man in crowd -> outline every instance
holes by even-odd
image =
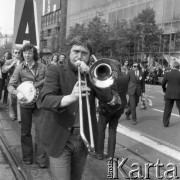
[[[137,124],[136,108],[139,102],[139,98],[140,96],[144,96],[145,90],[145,80],[143,72],[140,69],[140,65],[136,63],[133,66],[133,68],[129,73],[128,93],[129,97],[130,104],[130,108],[129,106],[128,109],[125,114],[126,114],[126,119],[129,120],[130,120],[130,117],[129,117],[132,113],[132,124],[135,125]]]
[[[59,64],[63,64],[66,63],[66,56],[63,52],[60,56],[59,60]]]
[[[22,58],[23,62],[18,66],[16,68],[10,80],[9,84],[8,89],[11,94],[13,94],[18,97],[19,102],[20,101],[21,123],[21,138],[22,156],[23,160],[26,165],[29,165],[33,163],[33,148],[31,131],[32,123],[32,118],[34,118],[36,136],[38,134],[39,128],[42,121],[44,112],[41,106],[40,97],[41,93],[40,91],[39,96],[36,102],[30,105],[26,106],[25,102],[28,100],[24,97],[23,93],[17,91],[17,86],[21,83],[25,82],[26,81],[32,81],[33,83],[37,83],[41,81],[45,78],[46,66],[38,61],[38,56],[37,49],[31,44],[25,44],[22,49]],[[41,147],[36,140],[35,145],[35,162],[42,168],[46,167],[46,158],[45,153]]]
[[[92,156],[101,160],[105,159],[104,158],[104,149],[105,133],[107,125],[108,124],[109,125],[109,129],[108,146],[107,158],[114,158],[115,149],[116,143],[116,133],[119,119],[124,112],[124,109],[127,104],[126,96],[127,90],[127,88],[129,80],[126,74],[121,72],[121,65],[116,60],[115,64],[116,63],[119,69],[119,76],[112,88],[115,94],[116,94],[115,98],[115,104],[106,104],[100,101],[99,102],[99,112],[98,129],[99,133],[98,144],[98,148],[96,153],[95,154],[91,154]]]
[[[4,73],[2,72],[3,85],[4,95],[3,100],[3,104],[8,105],[8,92],[7,88],[9,81],[9,77],[8,73]],[[10,51],[5,51],[4,54],[4,58],[3,56],[4,62],[5,63],[12,59],[12,55]]]
[[[45,82],[43,87],[42,104],[44,108],[48,110],[45,114],[44,120],[40,132],[40,140],[49,156],[51,175],[53,180],[80,180],[82,176],[87,154],[87,150],[83,140],[80,135],[80,124],[79,103],[78,104],[79,95],[78,67],[79,66],[81,73],[89,74],[89,68],[88,66],[90,57],[92,53],[92,45],[89,39],[81,36],[76,36],[70,43],[70,49],[68,62],[62,65],[50,66],[46,74]],[[81,91],[83,96],[84,96],[84,90],[89,92],[90,109],[92,122],[92,127],[94,134],[95,149],[97,145],[97,129],[95,98],[96,97],[103,102],[110,102],[113,98],[110,88],[104,89],[95,88],[87,78],[87,85],[86,87],[83,80],[81,83],[82,87]],[[86,98],[82,97],[83,109],[83,119],[86,138],[89,139],[88,120]]]
[[[7,73],[9,79],[11,77],[14,71],[16,66],[20,64],[21,60],[20,51],[19,49],[14,49],[13,54],[14,55],[13,59],[6,61],[2,68],[2,72],[5,73]],[[16,120],[17,118],[17,97],[13,94],[9,93],[8,100],[9,98],[9,115],[12,121]],[[21,120],[18,117],[19,121]]]
[[[174,103],[175,100],[180,114],[180,70],[179,72],[180,64],[177,62],[175,60],[172,66],[173,68],[170,72],[166,72],[162,81],[162,85],[163,91],[165,94],[165,105],[163,117],[163,123],[164,127],[168,127],[169,126],[170,118],[172,110]]]

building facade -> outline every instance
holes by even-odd
[[[132,19],[140,13],[141,13],[143,9],[145,9],[149,7],[154,9],[156,14],[156,23],[163,29],[165,33],[171,33],[175,32],[179,30],[180,20],[180,11],[179,9],[180,5],[180,1],[178,0],[97,0],[90,0],[92,1],[86,0],[68,0],[68,16],[67,14],[68,21],[68,25],[67,30],[70,26],[74,26],[77,23],[81,24],[83,23],[87,23],[91,20],[97,15],[98,15],[105,19],[109,24],[113,24],[122,19]]]
[[[167,42],[167,47],[168,48],[164,47],[163,51],[167,53],[170,51],[169,48],[170,45],[173,46],[176,38],[175,33],[176,32],[180,31],[179,26],[180,28],[180,9],[179,11],[180,4],[180,0],[68,0],[67,11],[67,36],[69,31],[70,27],[72,27],[77,23],[81,24],[83,23],[88,24],[96,15],[104,19],[111,25],[115,24],[122,19],[128,19],[128,20],[132,19],[142,12],[143,9],[149,8],[153,8],[155,11],[156,17],[155,15],[156,22],[160,28],[162,28],[164,32],[164,36],[166,36]],[[42,17],[41,40],[41,47],[43,48],[43,52],[52,52],[52,46],[51,44],[52,40],[49,40],[54,36],[58,38],[59,35],[58,32],[60,29],[60,0],[44,0],[44,7],[43,7],[45,15]],[[177,53],[180,50],[176,48]]]

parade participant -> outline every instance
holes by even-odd
[[[0,58],[0,101],[2,97],[3,87],[4,86],[3,83],[4,85],[3,81],[2,68],[2,67],[4,63],[5,62],[3,58]]]
[[[17,96],[19,101],[21,102],[25,102],[26,100],[23,94],[20,94],[16,89],[19,84],[26,81],[31,81],[35,83],[39,82],[45,78],[46,66],[43,64],[38,62],[38,56],[37,49],[31,44],[25,44],[22,48],[22,53],[23,57],[22,58],[23,62],[17,66],[12,76],[11,77],[8,88],[9,92]],[[33,163],[33,147],[31,131],[32,124],[32,120],[34,117],[35,127],[35,131],[37,135],[38,133],[39,127],[42,121],[43,115],[44,113],[42,108],[41,107],[41,103],[39,99],[37,99],[36,103],[33,104],[26,107],[24,104],[20,104],[21,122],[21,140],[22,156],[23,160],[26,165],[29,165]],[[46,167],[46,158],[45,153],[41,147],[40,145],[35,142],[35,162],[42,168]],[[41,92],[40,93],[38,98],[40,98]]]
[[[130,69],[128,60],[126,60],[121,68],[121,73],[122,73],[124,78],[127,77],[125,78],[129,78],[129,73]],[[129,107],[129,98],[127,94],[126,97],[125,102],[126,100],[125,105],[126,108]],[[126,88],[128,89],[128,84],[126,84]],[[127,90],[126,91],[127,93]]]
[[[128,60],[126,60],[121,68],[121,72],[127,75],[129,73],[130,67],[129,69],[129,64]]]
[[[4,95],[3,100],[3,104],[8,105],[8,92],[7,87],[9,82],[9,78],[8,73],[3,73],[2,71],[3,85]],[[3,56],[4,60],[4,64],[5,63],[11,59],[12,59],[12,55],[10,51],[5,51],[4,54],[4,58]]]
[[[116,143],[116,132],[118,124],[118,122],[121,116],[124,112],[124,109],[127,103],[126,97],[128,82],[129,79],[127,78],[126,74],[122,73],[121,70],[121,66],[118,62],[119,71],[120,73],[115,85],[112,88],[116,94],[116,103],[115,105],[107,104],[104,103],[99,101],[99,112],[98,129],[99,135],[98,142],[98,146],[97,153],[93,154],[91,154],[92,156],[102,160],[104,159],[104,147],[105,133],[107,124],[109,125],[109,129],[108,146],[107,158],[114,158],[115,149]]]
[[[142,96],[143,98],[145,91],[145,80],[143,72],[140,69],[140,68],[139,64],[135,63],[133,66],[133,68],[129,73],[128,93],[129,96],[130,106],[128,109],[125,114],[126,114],[126,119],[129,120],[130,120],[130,117],[129,117],[132,113],[132,124],[135,125],[137,124],[136,108],[139,102],[139,97]]]
[[[92,45],[90,40],[82,36],[78,36],[73,38],[69,45],[70,45],[68,62],[64,64],[56,66],[50,66],[46,74],[45,82],[43,88],[42,102],[42,106],[46,109],[45,116],[41,128],[39,138],[49,156],[51,175],[53,180],[80,180],[82,176],[85,163],[87,155],[87,149],[80,135],[79,109],[79,105],[78,101],[79,97],[79,83],[77,78],[78,76],[78,67],[79,65],[82,73],[89,73],[89,69],[88,65],[90,57],[92,53]],[[110,88],[102,89],[97,88],[93,86],[87,76],[87,83],[88,87],[83,85],[83,80],[82,83],[82,92],[87,91],[90,93],[89,97],[91,113],[92,125],[94,133],[94,137],[97,137],[97,123],[96,116],[95,97],[96,97],[103,102],[110,102],[113,98]],[[88,133],[87,126],[88,128],[87,106],[85,97],[82,98],[83,104],[83,118],[85,130],[85,133],[88,137]],[[95,149],[97,145],[97,140],[95,138]]]
[[[162,81],[162,87],[163,91],[165,94],[165,105],[163,117],[163,123],[164,127],[168,127],[169,126],[170,118],[172,110],[174,103],[175,100],[180,114],[180,70],[179,72],[180,64],[178,62],[174,61],[172,66],[173,68],[170,72],[166,72]]]
[[[7,74],[9,80],[12,75],[14,71],[16,66],[20,64],[21,60],[20,52],[19,49],[14,49],[13,54],[14,55],[13,59],[6,61],[2,68],[2,72],[4,73],[8,73]],[[8,99],[9,101],[8,100],[9,108],[9,115],[12,121],[16,120],[17,118],[17,97],[13,94],[9,93]],[[20,122],[20,119],[19,120]]]
[[[59,64],[63,64],[66,63],[66,55],[62,53],[62,54],[60,55]]]
[[[50,64],[52,64],[57,65],[59,60],[59,56],[56,52],[54,55],[53,53]]]

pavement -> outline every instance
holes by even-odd
[[[126,174],[133,170],[134,165],[137,164],[141,167],[142,173],[145,174],[147,163],[157,164],[158,160],[165,166],[161,169],[161,173],[163,174],[168,168],[169,163],[174,164],[177,169],[177,175],[180,176],[180,140],[179,142],[180,132],[179,130],[180,126],[180,120],[178,112],[176,106],[174,106],[171,118],[170,125],[168,128],[164,128],[162,124],[162,118],[164,105],[163,100],[162,91],[160,86],[154,86],[146,85],[146,94],[148,94],[153,102],[153,106],[146,109],[148,110],[140,110],[139,106],[137,109],[138,124],[134,126],[130,122],[126,120],[124,115],[120,118],[119,123],[117,130],[117,137],[116,150],[115,155],[118,159],[119,164],[116,164],[116,170],[118,165],[123,161],[127,160],[123,166],[124,171],[125,169]],[[20,124],[16,121],[11,121],[8,114],[7,107],[3,106],[0,101],[0,132],[1,136],[5,139],[9,147],[21,169],[23,169],[27,176],[29,180],[50,180],[50,173],[49,168],[45,169],[40,169],[34,164],[31,166],[25,166],[22,161],[21,156],[20,133]],[[102,180],[107,179],[107,175],[110,175],[109,161],[105,160],[99,160],[88,156],[82,180]],[[116,174],[117,179],[125,180],[127,178],[123,172],[118,170]],[[150,169],[150,175],[152,180],[157,180],[155,168]],[[3,169],[0,168],[0,180],[3,178],[2,174]],[[107,150],[107,140],[106,138],[105,147],[105,153]],[[34,138],[34,124],[32,128],[32,134]],[[168,179],[164,177],[163,179]],[[1,167],[1,160],[0,165]]]
[[[43,169],[39,168],[36,164],[30,165],[31,166],[24,165],[21,157],[21,153],[20,134],[20,125],[17,120],[15,121],[11,121],[8,114],[8,107],[3,105],[2,106],[2,102],[0,102],[0,134],[1,136],[4,140],[9,148],[9,149],[12,154],[14,159],[18,165],[20,170],[24,172],[28,180],[50,180],[50,172],[49,167],[45,169]],[[106,179],[107,175],[107,160],[100,160],[93,158],[90,156],[88,156],[82,180],[102,180]],[[0,180],[13,180],[15,179],[11,169],[7,163],[1,168],[2,167],[4,161],[3,154],[2,152],[2,158],[0,152]],[[32,132],[33,140],[34,140],[35,131],[34,130],[34,124],[33,122]],[[6,174],[4,170],[5,169],[6,169],[9,168],[9,172],[8,170]],[[8,177],[5,176],[7,175]]]

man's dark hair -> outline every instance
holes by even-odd
[[[21,51],[24,52],[28,50],[31,50],[32,48],[33,52],[33,57],[35,61],[38,61],[39,57],[38,58],[38,53],[36,47],[34,45],[27,43],[29,44],[25,44],[22,48]],[[24,56],[23,59],[24,61]]]
[[[93,50],[91,41],[86,37],[84,36],[76,36],[75,39],[74,37],[70,43],[70,49],[71,49],[73,45],[80,45],[85,47],[90,51],[90,55],[92,55],[92,52]]]
[[[66,54],[65,53],[61,53],[61,55],[63,55],[66,59]]]

